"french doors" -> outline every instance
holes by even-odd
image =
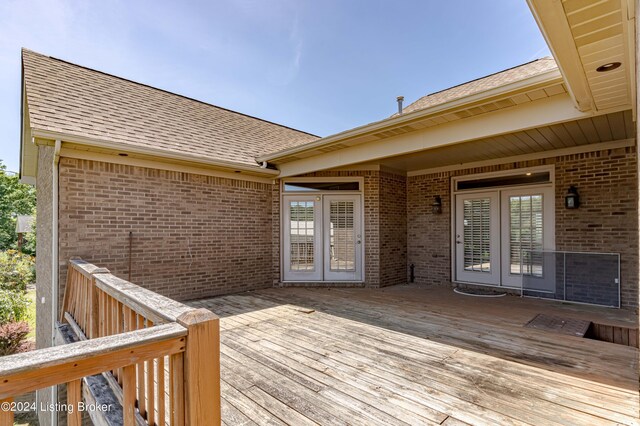
[[[360,195],[347,194],[315,194],[313,195],[287,195],[283,197],[284,216],[283,277],[285,281],[362,281],[362,232]]]
[[[531,274],[539,276],[548,271],[544,271],[543,257],[541,251],[554,248],[554,196],[552,187],[523,187],[471,193],[456,194],[455,233],[456,279],[460,281],[506,287],[520,287],[522,283],[522,274]]]

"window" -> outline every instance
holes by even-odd
[[[360,183],[356,181],[329,182],[315,181],[305,181],[295,182],[284,182],[284,192],[308,192],[331,191],[360,191]]]

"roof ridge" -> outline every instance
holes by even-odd
[[[430,93],[422,96],[407,106],[407,107],[416,102],[424,98],[438,94],[447,91],[454,89],[461,86],[491,77],[502,73],[534,63],[539,61],[546,60],[553,60],[553,57],[549,56],[545,56],[540,58],[536,59],[517,65],[483,76],[464,82]]]
[[[58,58],[40,53],[24,47],[21,47],[22,55],[23,57],[25,52],[27,52],[63,63],[87,70],[93,72],[141,86],[145,87],[195,102],[239,115],[257,120],[274,125],[287,129],[319,138],[320,136],[288,126],[258,117],[243,113],[190,97],[146,84],[123,77],[98,70]]]

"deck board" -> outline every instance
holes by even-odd
[[[633,325],[634,318],[624,311],[571,306],[551,302],[511,297],[499,299],[473,299],[440,289],[403,286],[380,290],[358,289],[272,289],[190,302],[192,306],[208,308],[221,317],[221,353],[223,416],[224,424],[328,424],[379,425],[430,424],[461,425],[467,424],[562,425],[638,424],[638,350],[634,348],[522,327],[537,314],[547,313],[620,325]]]

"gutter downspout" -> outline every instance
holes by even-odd
[[[55,325],[58,319],[59,288],[58,265],[58,214],[59,178],[58,180],[61,143],[59,139],[55,141],[53,162],[52,167],[52,245],[51,249],[52,257],[51,273],[52,285],[51,301],[52,305],[52,331],[52,341],[54,347],[56,344],[56,339]],[[58,419],[56,410],[51,410],[51,425],[57,426]],[[53,403],[57,403],[58,399],[57,386],[52,386],[52,395]]]

